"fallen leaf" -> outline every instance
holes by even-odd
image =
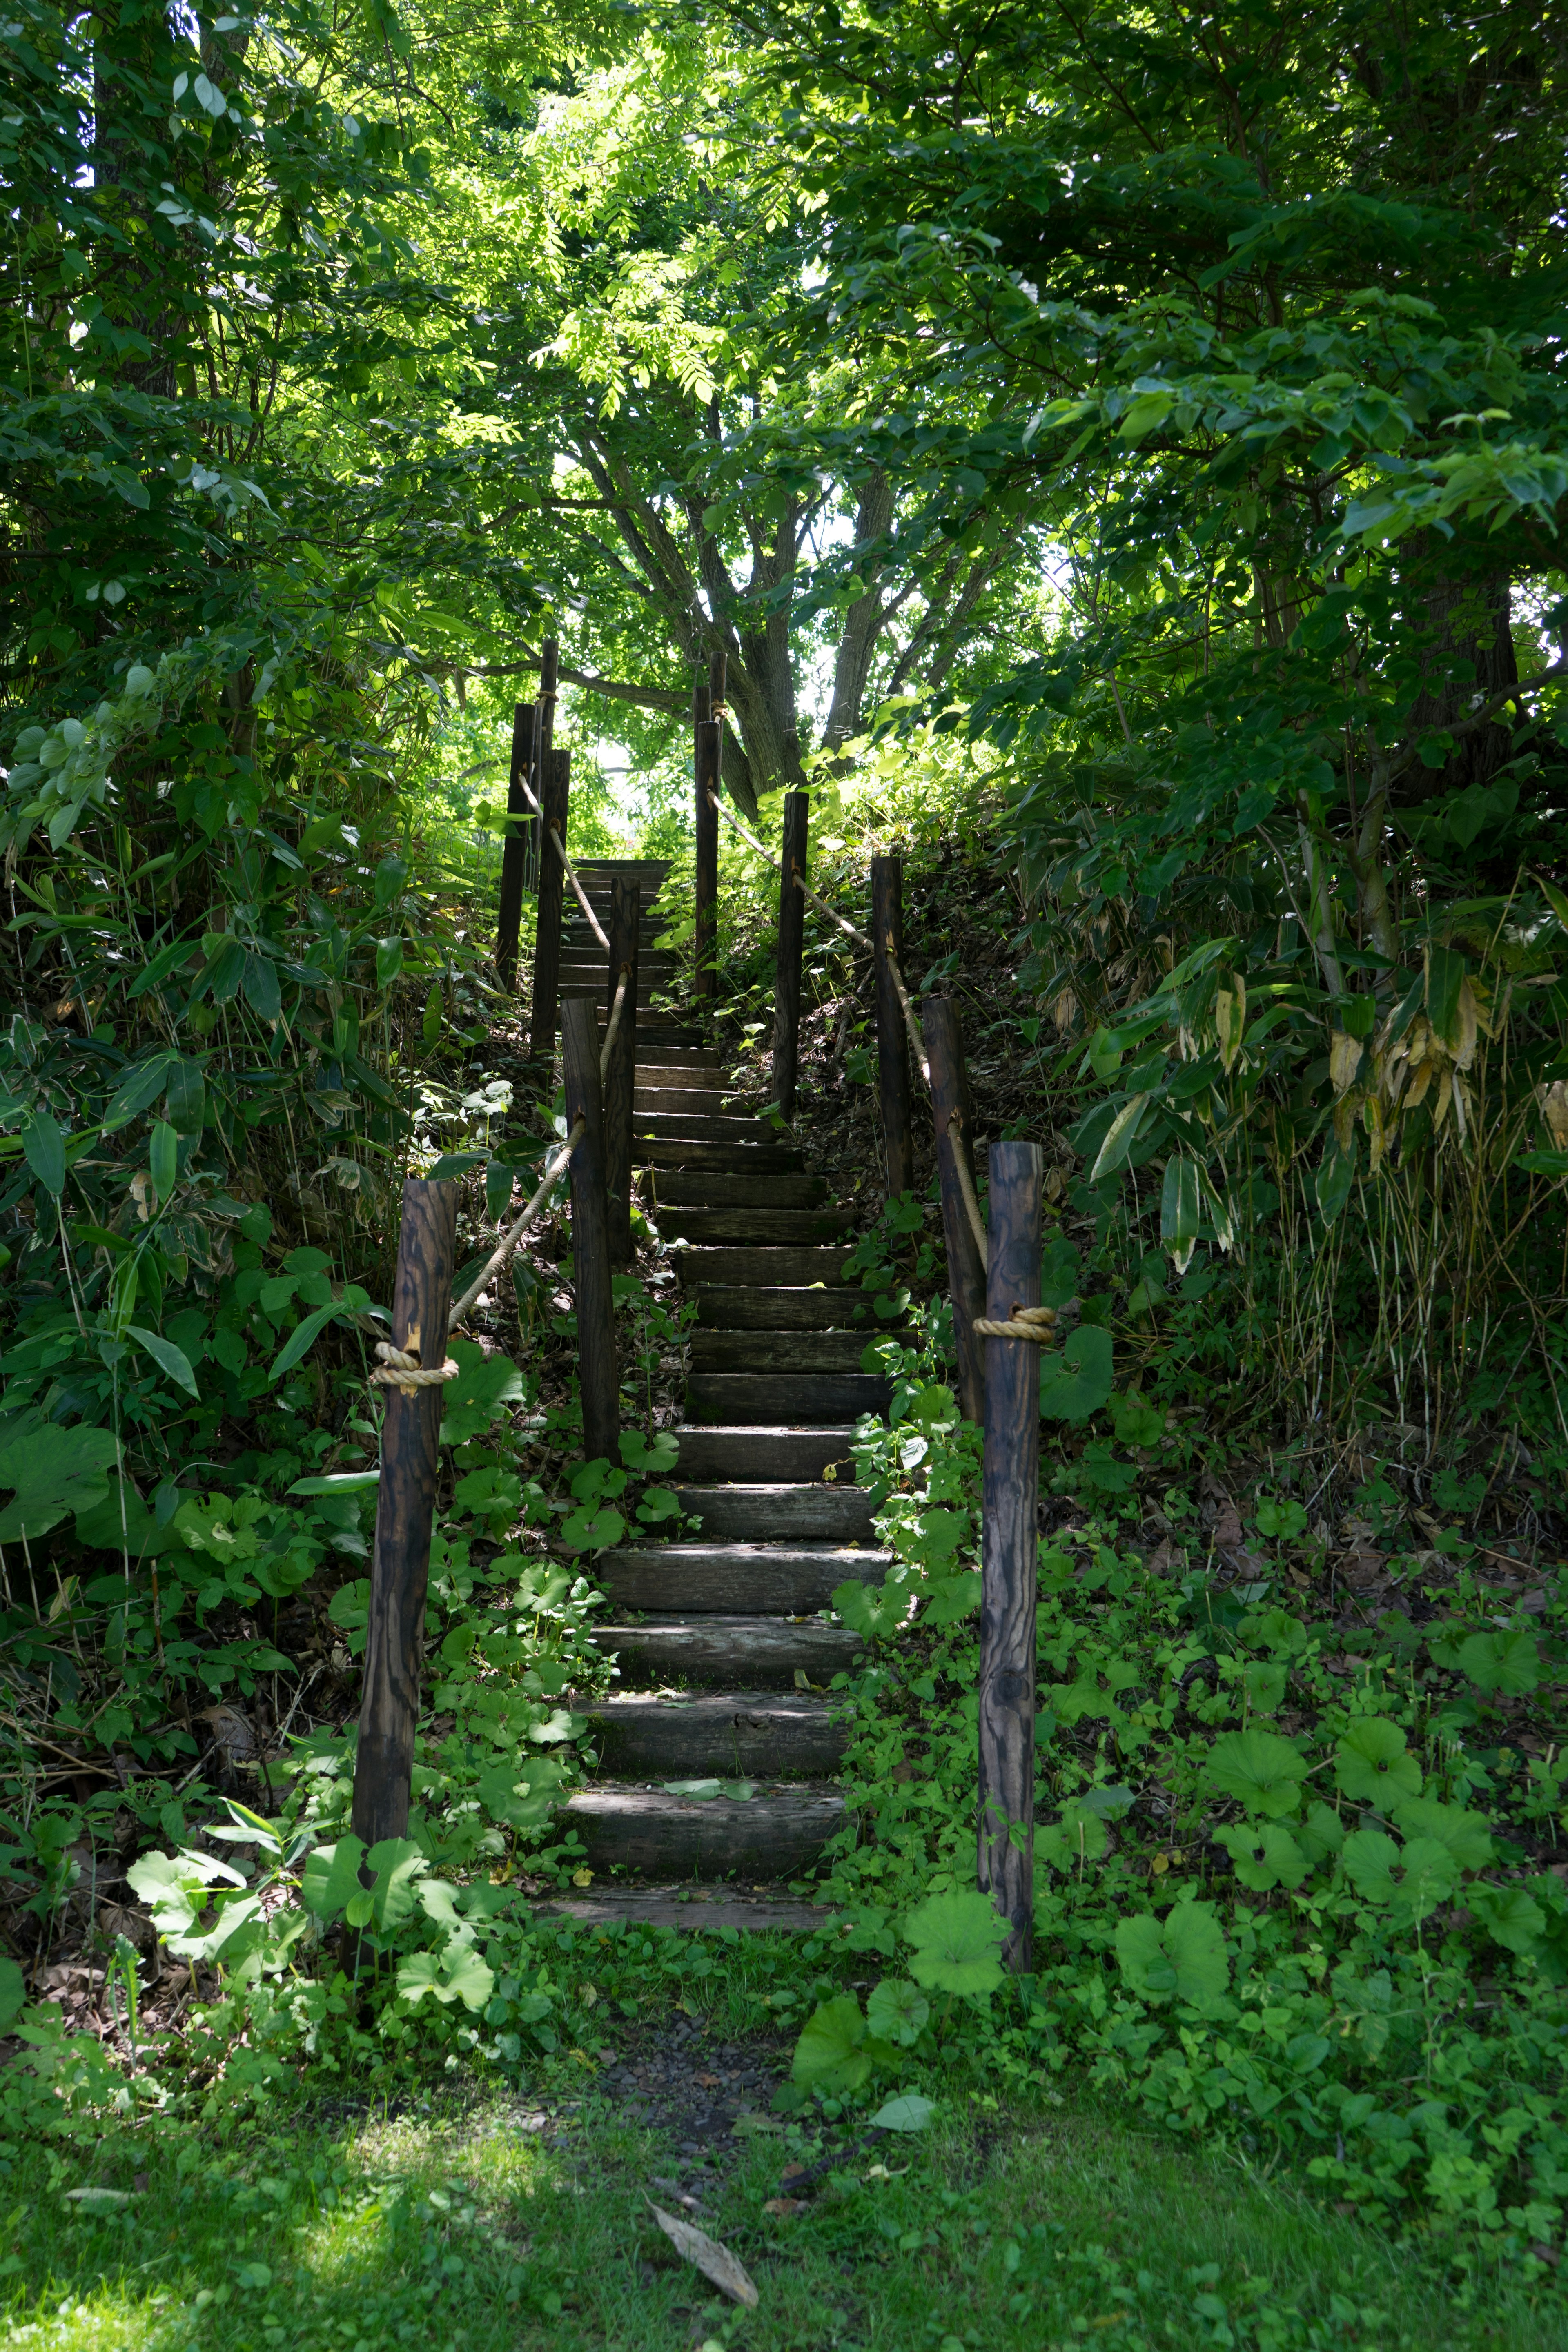
[[[121,2205],[132,2200],[135,2193],[115,2189],[111,2188],[89,2186],[65,2190],[64,2195],[69,2200],[114,2206]]]
[[[766,2214],[781,2217],[788,2217],[806,2209],[808,2200],[784,2197],[776,2197],[766,2201],[762,2210]]]
[[[593,1883],[594,1874],[591,1869],[584,1867],[577,1870],[572,1875],[572,1883],[574,1886],[585,1888]]]
[[[696,2227],[664,2210],[648,2199],[649,2207],[659,2225],[681,2256],[700,2270],[709,2280],[734,2300],[751,2308],[759,2303],[759,2292],[742,2265],[724,2245]]]

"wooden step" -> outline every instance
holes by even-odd
[[[675,1681],[767,1687],[788,1685],[798,1669],[813,1685],[825,1688],[835,1673],[847,1670],[863,1649],[859,1637],[845,1628],[828,1625],[814,1616],[799,1620],[763,1617],[700,1615],[686,1620],[664,1618],[636,1623],[599,1623],[589,1630],[595,1647],[618,1657],[623,1685]]]
[[[658,1087],[637,1083],[634,1092],[634,1116],[640,1117],[645,1114],[705,1114],[719,1111],[725,1098],[717,1076],[709,1088],[699,1088],[694,1077],[680,1087]]]
[[[679,1470],[684,1482],[742,1481],[752,1484],[819,1480],[828,1466],[837,1467],[838,1483],[854,1483],[853,1426],[801,1429],[789,1427],[712,1427],[681,1424],[670,1433],[679,1443]]]
[[[742,1145],[773,1144],[789,1139],[787,1131],[745,1112],[725,1113],[711,1109],[694,1111],[656,1111],[637,1116],[634,1125],[637,1137],[679,1138]]]
[[[716,1286],[779,1286],[805,1288],[820,1283],[829,1287],[837,1299],[845,1297],[843,1276],[851,1254],[847,1249],[771,1246],[750,1249],[729,1247],[685,1247],[677,1254],[677,1269],[683,1290]]]
[[[678,1171],[660,1173],[656,1181],[657,1204],[661,1212],[673,1208],[725,1209],[742,1207],[812,1209],[826,1202],[827,1186],[819,1175],[766,1176],[692,1173]]]
[[[656,1167],[704,1169],[745,1173],[799,1172],[804,1169],[804,1156],[797,1147],[765,1143],[728,1142],[660,1135],[656,1137],[636,1136],[633,1151],[639,1164]]]
[[[800,1376],[746,1373],[692,1373],[687,1383],[687,1412],[689,1419],[709,1419],[728,1423],[841,1422],[867,1413],[886,1414],[890,1405],[893,1387],[889,1380],[873,1375],[846,1373]]]
[[[579,1791],[569,1800],[561,1817],[562,1827],[577,1831],[592,1869],[629,1868],[649,1874],[668,1872],[711,1880],[738,1873],[753,1880],[763,1870],[773,1878],[805,1870],[845,1824],[845,1801],[836,1790],[815,1784],[767,1788],[745,1803],[721,1797],[704,1801],[673,1796],[662,1790],[605,1783]]]
[[[868,1328],[858,1330],[783,1331],[752,1328],[734,1330],[699,1328],[690,1333],[689,1364],[693,1374],[729,1372],[858,1374],[868,1369],[862,1361],[865,1349],[875,1339],[893,1334]]]
[[[696,1208],[661,1206],[657,1213],[660,1235],[667,1240],[704,1245],[732,1244],[772,1245],[804,1244],[834,1241],[851,1232],[856,1221],[848,1213],[830,1208],[749,1207]]]
[[[751,1543],[799,1542],[865,1543],[874,1540],[868,1490],[851,1484],[816,1482],[785,1483],[770,1482],[682,1483],[673,1486],[684,1514],[701,1517],[703,1542],[737,1540]]]
[[[888,1327],[876,1319],[867,1292],[835,1281],[823,1288],[811,1289],[778,1286],[700,1288],[696,1295],[699,1328],[804,1331],[849,1328],[867,1338]]]
[[[880,1584],[893,1562],[890,1552],[847,1549],[837,1540],[808,1545],[797,1538],[817,1532],[814,1527],[787,1528],[795,1542],[768,1543],[754,1514],[702,1510],[704,1535],[727,1536],[744,1526],[757,1540],[708,1541],[607,1551],[595,1561],[595,1573],[617,1612],[674,1616],[745,1615],[798,1617],[831,1607],[833,1591],[850,1580]],[[823,1522],[834,1537],[862,1532],[869,1544],[874,1535],[863,1489],[843,1489],[846,1498],[862,1505],[858,1517],[847,1514],[842,1527]],[[705,1500],[754,1490],[715,1488],[685,1491]],[[816,1490],[835,1497],[835,1488]]]
[[[658,1049],[647,1044],[647,1034],[642,1020],[638,1018],[637,1069],[639,1083],[660,1085],[698,1082],[709,1072],[720,1075],[718,1054],[711,1048]]]
[[[755,1883],[721,1885],[710,1892],[690,1882],[665,1885],[605,1885],[585,1892],[574,1891],[534,1906],[538,1917],[569,1919],[584,1927],[614,1929],[631,1927],[670,1927],[687,1935],[731,1927],[742,1932],[773,1934],[816,1933],[832,1926],[834,1906],[780,1895],[772,1880],[760,1888]]]
[[[765,1775],[770,1780],[830,1775],[837,1769],[847,1741],[847,1726],[843,1712],[817,1698],[798,1693],[662,1695],[641,1692],[617,1692],[604,1697],[567,1697],[572,1712],[585,1715],[604,1767],[617,1776],[660,1780],[705,1776],[734,1777]]]

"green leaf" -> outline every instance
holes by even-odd
[[[910,1584],[889,1578],[881,1587],[874,1587],[856,1578],[846,1581],[833,1591],[832,1605],[847,1629],[868,1640],[889,1640],[908,1618],[914,1595]]]
[[[1110,1399],[1114,1387],[1113,1343],[1110,1333],[1095,1326],[1082,1325],[1066,1339],[1059,1355],[1041,1353],[1038,1408],[1043,1419],[1084,1423]]]
[[[65,1140],[60,1127],[47,1109],[38,1108],[29,1117],[22,1131],[23,1153],[31,1171],[52,1196],[58,1200],[63,1193],[66,1171]]]
[[[0,1489],[15,1489],[0,1512],[0,1543],[26,1538],[33,1542],[69,1515],[101,1502],[109,1493],[109,1468],[119,1462],[119,1445],[110,1432],[78,1424],[68,1427],[47,1420],[38,1408],[30,1408],[0,1423]]]
[[[443,1003],[441,986],[439,981],[433,982],[427,994],[422,1018],[421,1030],[423,1043],[428,1048],[433,1048],[440,1039],[443,1019]]]
[[[164,1373],[195,1398],[199,1399],[199,1391],[191,1363],[183,1350],[174,1343],[141,1327],[129,1326],[126,1336],[132,1339],[150,1356]]]
[[[1226,1734],[1215,1740],[1203,1764],[1204,1778],[1210,1786],[1245,1804],[1249,1811],[1275,1820],[1296,1811],[1308,1767],[1299,1751],[1281,1737],[1254,1727],[1241,1732]]]
[[[381,1473],[378,1469],[329,1474],[295,1481],[287,1491],[290,1496],[307,1496],[360,1493],[378,1486]]]
[[[1539,1683],[1540,1652],[1535,1636],[1526,1629],[1478,1633],[1460,1644],[1458,1664],[1472,1685],[1484,1694],[1495,1693],[1509,1697],[1523,1696],[1534,1690]]]
[[[259,1017],[269,1026],[276,1026],[282,1015],[280,986],[277,967],[268,956],[247,950],[244,957],[242,983],[244,995]]]
[[[1229,1982],[1229,1966],[1224,1937],[1211,1906],[1191,1901],[1177,1905],[1163,1923],[1147,1914],[1120,1920],[1114,1932],[1118,1962],[1131,1988],[1146,2000],[1161,2002],[1174,1998],[1196,2006],[1223,1996]]]
[[[869,2120],[870,2127],[906,2133],[920,2132],[927,2127],[937,2111],[935,2102],[919,2093],[905,2093],[887,2101]]]
[[[392,985],[402,972],[405,952],[404,940],[400,935],[393,935],[377,941],[375,952],[376,988],[384,991]]]
[[[988,1897],[974,1890],[956,1890],[929,1897],[905,1917],[902,1933],[914,1950],[910,1971],[919,1983],[930,1989],[971,1996],[986,1995],[1002,1982],[1004,1973],[998,1951],[1009,1934],[1008,1922],[997,1914]]]
[[[160,1049],[140,1064],[133,1065],[110,1102],[101,1125],[105,1134],[115,1131],[148,1107],[167,1087],[171,1073],[183,1058],[173,1050]]]
[[[1432,945],[1427,953],[1426,985],[1426,1012],[1432,1029],[1446,1045],[1452,1045],[1458,1041],[1459,997],[1467,971],[1464,956],[1453,950]]]
[[[1198,1163],[1184,1155],[1175,1155],[1166,1165],[1162,1193],[1161,1223],[1161,1244],[1170,1251],[1177,1273],[1185,1274],[1195,1248],[1201,1222],[1202,1192]]]
[[[1300,1885],[1307,1874],[1308,1860],[1289,1832],[1279,1822],[1264,1821],[1220,1827],[1214,1834],[1230,1853],[1238,1884],[1260,1893],[1281,1885],[1290,1890]]]
[[[1458,1881],[1458,1865],[1447,1847],[1433,1838],[1416,1838],[1402,1848],[1384,1832],[1361,1829],[1346,1838],[1341,1855],[1343,1869],[1363,1899],[1377,1906],[1394,1908],[1401,1918],[1415,1924],[1449,1897]]]
[[[1407,1753],[1405,1732],[1390,1721],[1376,1717],[1358,1719],[1339,1741],[1335,1752],[1335,1778],[1341,1791],[1356,1801],[1372,1802],[1386,1812],[1395,1803],[1420,1796],[1423,1776],[1419,1759]]]
[[[26,1984],[22,1969],[16,1961],[8,1958],[0,1958],[0,2035],[8,2034],[15,2021],[20,2015],[26,2002]]]
[[[160,1202],[165,1202],[172,1197],[177,1178],[178,1138],[173,1126],[165,1120],[157,1120],[151,1128],[149,1152],[152,1181]]]
[[[448,1342],[447,1353],[460,1367],[457,1377],[446,1383],[441,1392],[443,1410],[440,1444],[456,1446],[482,1434],[508,1403],[525,1401],[527,1391],[524,1376],[504,1354],[487,1357],[476,1342],[455,1338]]]
[[[1501,1886],[1481,1882],[1466,1889],[1465,1905],[1481,1923],[1490,1939],[1505,1949],[1521,1957],[1529,1953],[1542,1937],[1547,1926],[1546,1915],[1527,1893],[1518,1885]]]
[[[427,1992],[447,2007],[459,2000],[471,2012],[482,2010],[489,2000],[495,1984],[494,1973],[471,1943],[449,1944],[440,1958],[427,1951],[410,1955],[399,1963],[396,1979],[398,1995],[413,2006]]]
[[[363,1891],[359,1873],[366,1853],[363,1841],[348,1832],[333,1845],[312,1851],[306,1863],[302,1878],[302,1899],[308,1911],[325,1923],[330,1921]]]
[[[1445,1845],[1461,1870],[1479,1870],[1492,1858],[1492,1835],[1484,1814],[1428,1798],[1417,1798],[1395,1805],[1393,1817],[1403,1836],[1433,1838]]]
[[[817,2007],[798,2038],[791,2066],[792,2080],[805,2088],[857,2090],[868,2079],[873,2068],[873,2058],[863,2047],[868,2029],[858,1999],[850,1992]]]
[[[930,2004],[916,1985],[906,1978],[881,1980],[872,1990],[867,2004],[868,2025],[873,2035],[905,2047],[915,2043],[930,2015]]]
[[[1110,1122],[1089,1172],[1089,1181],[1093,1182],[1119,1170],[1126,1161],[1152,1098],[1148,1093],[1139,1093],[1126,1101]]]
[[[379,1842],[365,1857],[367,1865],[376,1874],[374,1890],[376,1925],[383,1929],[392,1928],[412,1915],[416,1906],[416,1879],[428,1868],[428,1862],[418,1845],[408,1840],[389,1839]]]
[[[332,1301],[304,1318],[279,1350],[268,1371],[268,1381],[276,1382],[302,1360],[326,1325],[345,1312],[345,1302]]]

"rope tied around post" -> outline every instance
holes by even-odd
[[[1047,1344],[1054,1339],[1058,1310],[1047,1307],[1027,1307],[1015,1301],[1009,1319],[1003,1321],[976,1318],[972,1327],[978,1336],[1016,1339],[1042,1345]]]
[[[374,1350],[382,1364],[369,1375],[370,1385],[395,1388],[406,1394],[416,1394],[420,1389],[437,1386],[457,1377],[461,1369],[455,1360],[448,1358],[438,1367],[424,1367],[417,1349],[402,1350],[389,1341],[377,1341]]]

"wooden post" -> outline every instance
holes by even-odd
[[[717,993],[717,881],[719,819],[713,802],[719,793],[721,759],[723,672],[719,667],[719,715],[715,718],[712,687],[694,688],[693,702],[695,806],[695,917],[693,998],[698,1006],[710,1005]],[[714,658],[721,666],[722,655]]]
[[[408,1391],[387,1387],[362,1702],[353,1790],[353,1829],[367,1846],[407,1834],[415,1735],[418,1713],[423,1628],[439,1460],[438,1441],[444,1390],[437,1383]],[[394,1345],[433,1369],[446,1362],[458,1191],[456,1182],[410,1179],[404,1184],[391,1333]]]
[[[586,1131],[574,1152],[571,1166],[573,1259],[585,1458],[607,1458],[618,1466],[619,1404],[606,1211],[605,1146],[600,1074],[597,1006],[590,998],[573,998],[560,1007],[567,1130],[582,1117]]]
[[[1001,1957],[1015,1973],[1032,1969],[1034,1740],[1039,1445],[1038,1351],[1033,1341],[988,1337],[985,1346],[985,1428],[983,1475],[983,1582],[979,1705],[979,1785],[977,1882],[1011,1928]],[[987,1320],[1008,1321],[1016,1307],[1039,1305],[1042,1228],[1043,1153],[1033,1142],[993,1142],[989,1151]]]
[[[784,794],[777,950],[775,971],[775,1015],[772,1070],[773,1095],[784,1120],[793,1120],[796,1093],[805,898],[794,877],[806,875],[809,798],[805,791],[793,790]]]
[[[922,1003],[921,1024],[930,1067],[939,1176],[962,1409],[965,1419],[979,1424],[984,1418],[985,1342],[973,1332],[973,1322],[985,1312],[986,1279],[980,1249],[959,1181],[958,1165],[961,1155],[973,1186],[973,1160],[970,1133],[970,1104],[957,1010],[950,999],[928,997]]]
[[[626,981],[626,995],[604,1081],[604,1114],[609,1255],[613,1265],[628,1265],[634,1256],[630,1217],[638,948],[642,893],[636,877],[616,876],[611,886],[608,1014],[623,974]]]
[[[507,821],[504,831],[495,959],[501,983],[510,990],[515,989],[522,896],[527,884],[538,824],[525,797],[524,785],[534,790],[534,755],[537,714],[533,704],[515,705],[509,784]]]
[[[901,856],[892,853],[878,853],[871,862],[872,926],[876,978],[876,1017],[880,1103],[883,1125],[887,1192],[890,1200],[913,1187],[913,1167],[909,1060],[904,1020],[889,961],[894,957],[902,968],[901,899]]]
[[[561,862],[550,844],[549,835],[555,831],[565,844],[569,811],[570,751],[552,751],[543,763],[540,795],[542,811],[537,906],[536,942],[530,1038],[531,1054],[546,1060],[553,1055],[558,1008],[563,904],[564,876]]]

